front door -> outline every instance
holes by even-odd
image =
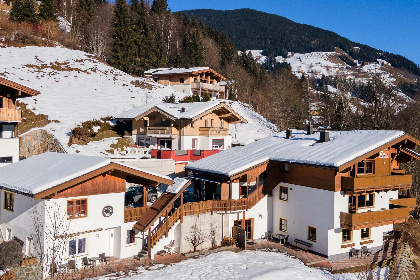
[[[114,228],[111,228],[106,230],[106,234],[107,244],[106,244],[108,248],[107,252],[107,256],[113,256],[114,254],[114,244],[115,232]]]
[[[246,232],[246,236],[247,240],[252,240],[253,238],[253,218],[249,218],[251,219],[245,219],[245,223],[244,228]],[[234,223],[235,226],[242,227],[242,221],[244,220],[235,220]]]

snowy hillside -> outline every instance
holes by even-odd
[[[0,48],[0,76],[40,91],[39,96],[22,99],[21,102],[28,104],[28,108],[35,112],[47,115],[49,119],[59,121],[48,124],[45,128],[52,132],[66,148],[68,142],[71,129],[85,121],[108,116],[114,116],[124,111],[146,103],[159,102],[165,97],[174,93],[178,99],[182,99],[185,94],[171,90],[167,87],[159,85],[141,78],[136,78],[109,66],[91,55],[83,52],[61,48],[26,47],[22,48]],[[265,122],[262,117],[236,103],[237,108],[244,108],[241,113],[248,120],[249,124],[237,127],[237,135],[241,135],[246,138],[238,137],[237,142],[248,143],[254,133],[262,131],[268,135],[272,133],[270,124]],[[79,151],[86,154],[99,154],[109,147],[116,139],[107,139],[83,147],[74,145],[66,150],[73,152]]]

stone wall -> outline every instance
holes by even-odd
[[[38,263],[36,263],[31,265],[25,266],[18,266],[10,268],[16,273],[16,280],[37,280],[42,279],[42,266]]]
[[[27,158],[43,153],[47,152],[51,152],[66,153],[66,152],[58,140],[50,133],[46,130],[42,129],[36,129],[38,130],[33,130],[26,133],[21,136],[20,158]]]

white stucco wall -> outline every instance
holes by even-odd
[[[289,235],[288,241],[293,243],[295,238],[311,243],[312,247],[311,249],[324,255],[328,255],[328,231],[334,228],[334,192],[301,186],[291,184],[281,183],[273,190],[273,234],[281,233]],[[284,186],[289,188],[289,194],[288,201],[284,201],[279,199],[280,186]],[[308,226],[316,227],[316,242],[308,241]],[[287,233],[280,232],[280,218],[287,219]]]
[[[19,138],[0,138],[0,157],[8,157],[12,156],[13,158],[12,159],[13,163],[19,161]],[[0,167],[8,165],[10,163],[0,163]]]
[[[393,225],[388,225],[376,227],[370,229],[370,238],[362,241],[372,240],[374,242],[367,244],[360,244],[361,240],[361,230],[356,230],[352,231],[352,242],[342,243],[342,234],[340,220],[340,213],[343,212],[348,213],[349,211],[348,207],[349,195],[344,195],[343,192],[334,192],[334,228],[328,231],[328,237],[329,241],[328,252],[329,256],[341,254],[348,254],[351,248],[341,248],[341,245],[350,243],[354,243],[353,248],[360,249],[362,245],[370,248],[382,246],[383,242],[383,233],[393,230]],[[374,203],[373,207],[358,208],[357,213],[363,213],[369,211],[379,211],[389,209],[389,200],[398,198],[398,191],[391,191],[385,192],[374,192]]]

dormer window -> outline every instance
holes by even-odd
[[[357,174],[373,174],[374,172],[374,161],[372,160],[364,160],[366,161],[362,161],[357,164]]]

